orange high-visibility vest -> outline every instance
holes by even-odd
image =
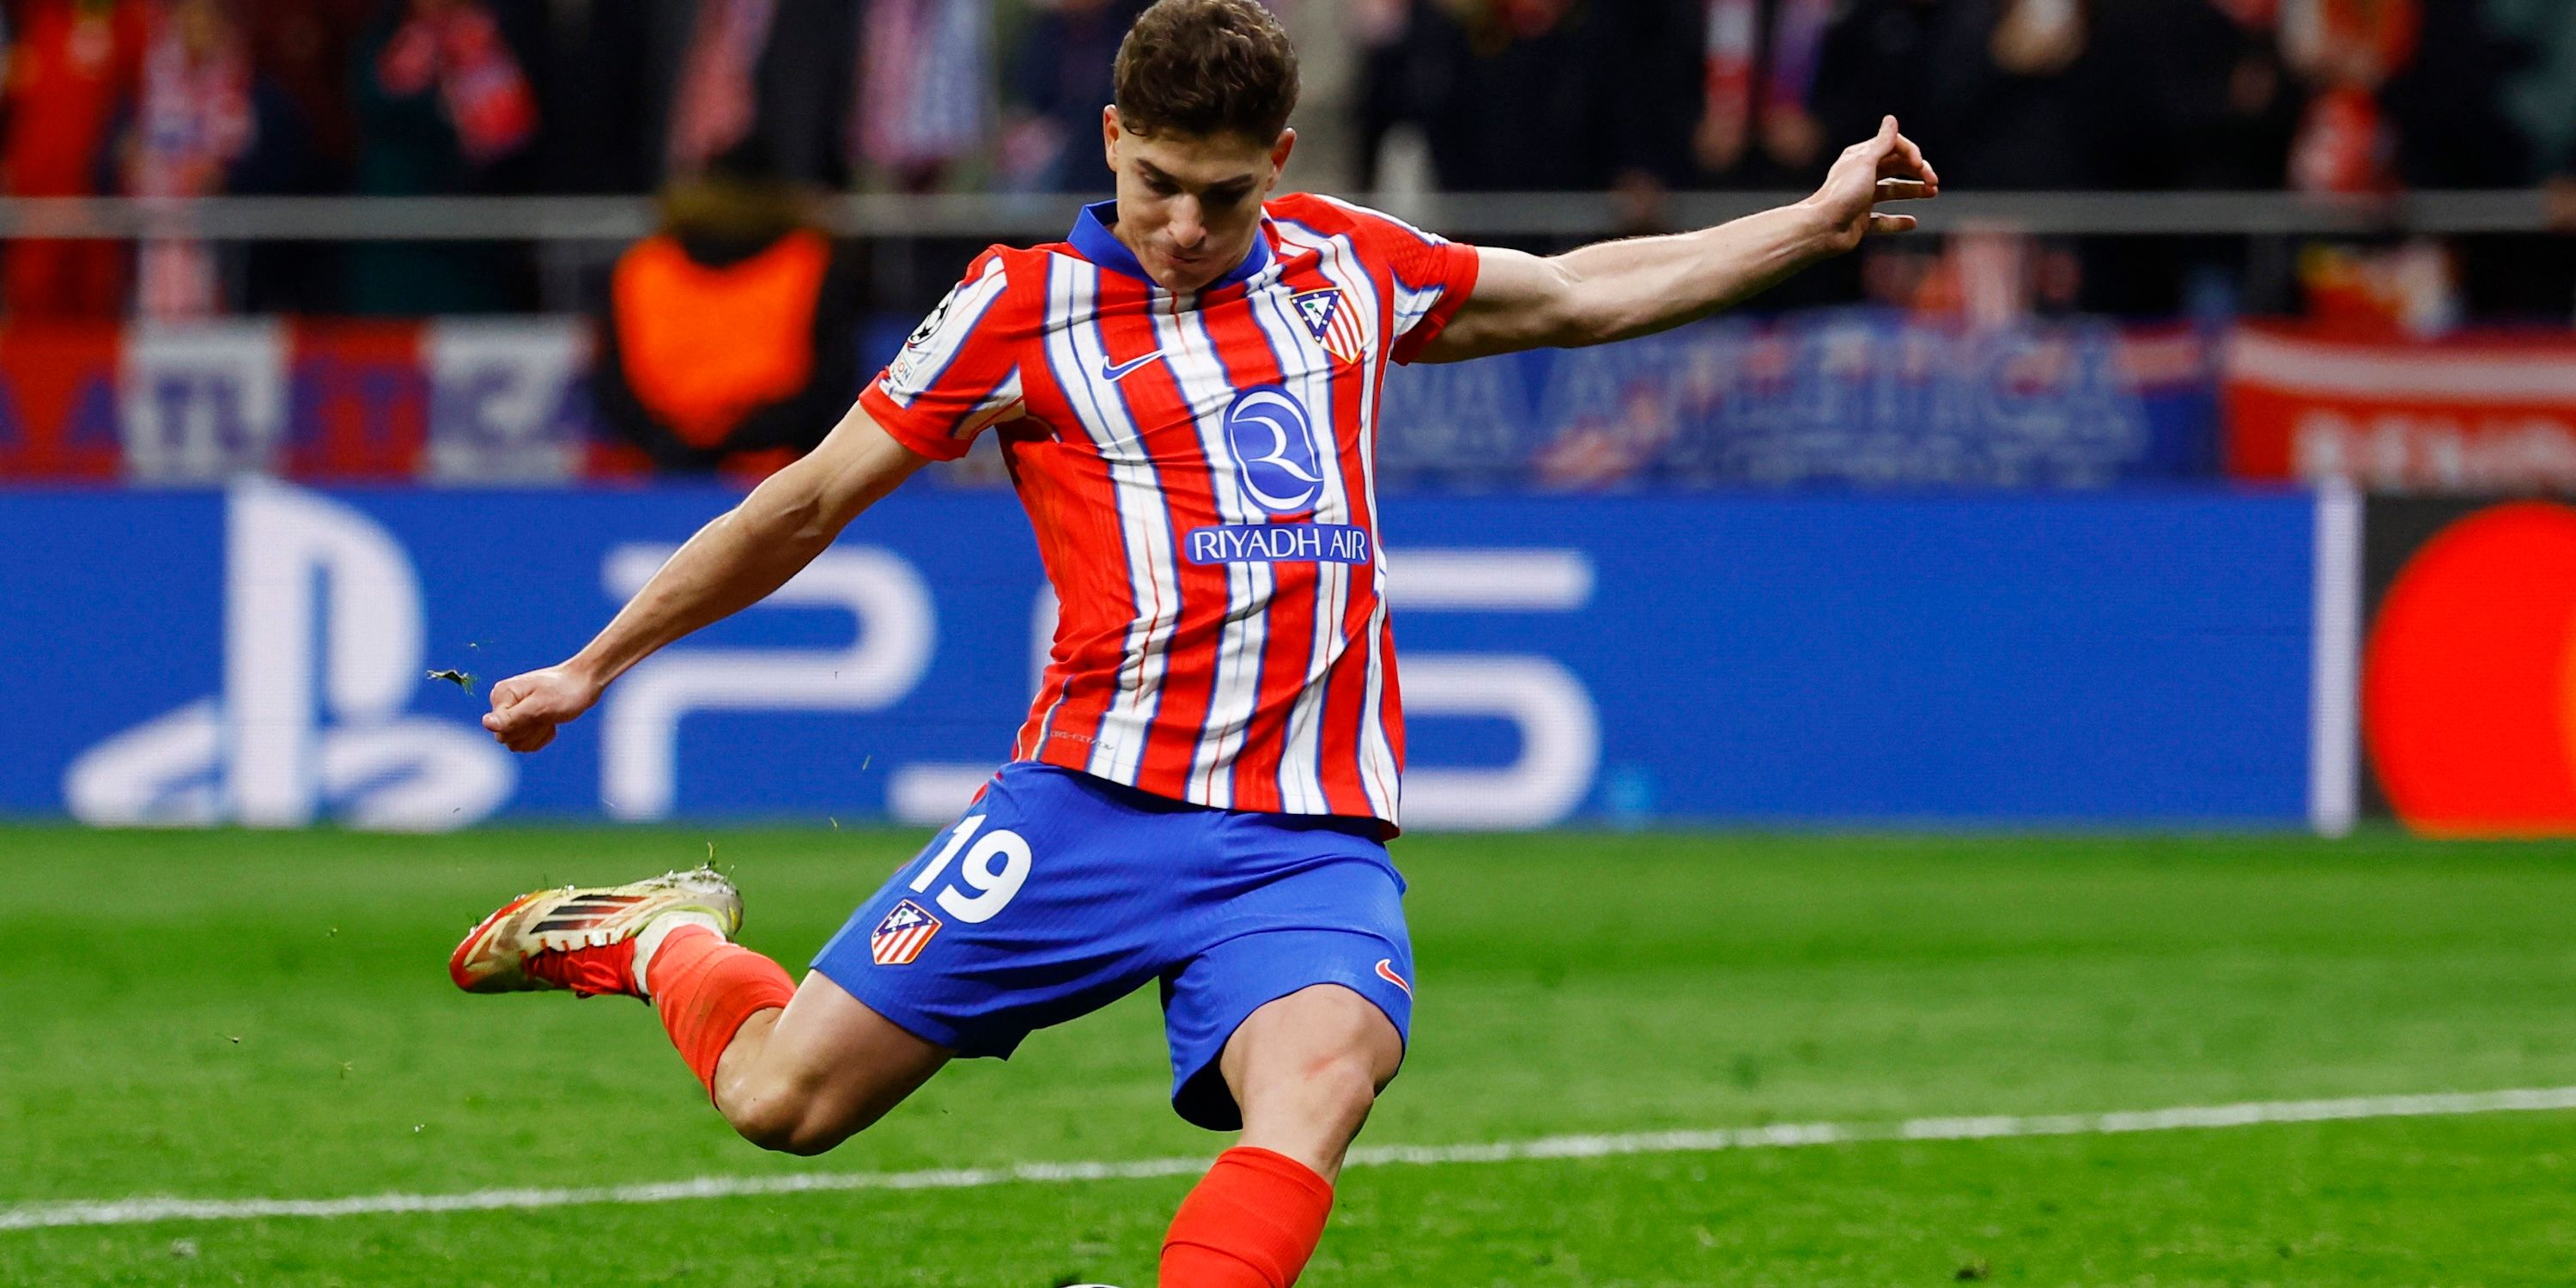
[[[821,232],[798,229],[747,260],[722,268],[698,264],[667,234],[654,235],[630,249],[619,261],[612,278],[611,315],[626,380],[641,405],[691,447],[719,447],[753,409],[797,394],[813,376],[815,318],[832,251]]]

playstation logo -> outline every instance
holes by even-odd
[[[263,827],[299,826],[328,817],[360,828],[440,831],[481,821],[501,806],[517,787],[511,757],[469,723],[406,712],[425,676],[421,595],[416,570],[401,543],[365,514],[317,493],[255,478],[236,485],[227,498],[222,690],[117,733],[81,753],[65,771],[64,794],[69,811],[85,823],[108,826],[240,824]]]

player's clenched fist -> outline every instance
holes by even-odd
[[[560,665],[514,676],[495,685],[491,691],[492,709],[481,722],[504,745],[516,752],[533,752],[552,742],[557,726],[577,718],[597,701],[601,687]]]

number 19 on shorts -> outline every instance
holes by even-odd
[[[909,884],[914,893],[926,893],[941,880],[953,861],[957,864],[956,882],[940,889],[934,900],[940,908],[964,923],[983,923],[1001,912],[1019,892],[1028,877],[1033,857],[1025,838],[1005,828],[979,833],[987,819],[981,814],[962,819],[947,843]]]

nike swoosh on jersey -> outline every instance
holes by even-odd
[[[1105,358],[1101,373],[1103,378],[1112,382],[1120,381],[1126,376],[1146,364],[1164,357],[1160,349],[1123,363],[1111,364]]]

